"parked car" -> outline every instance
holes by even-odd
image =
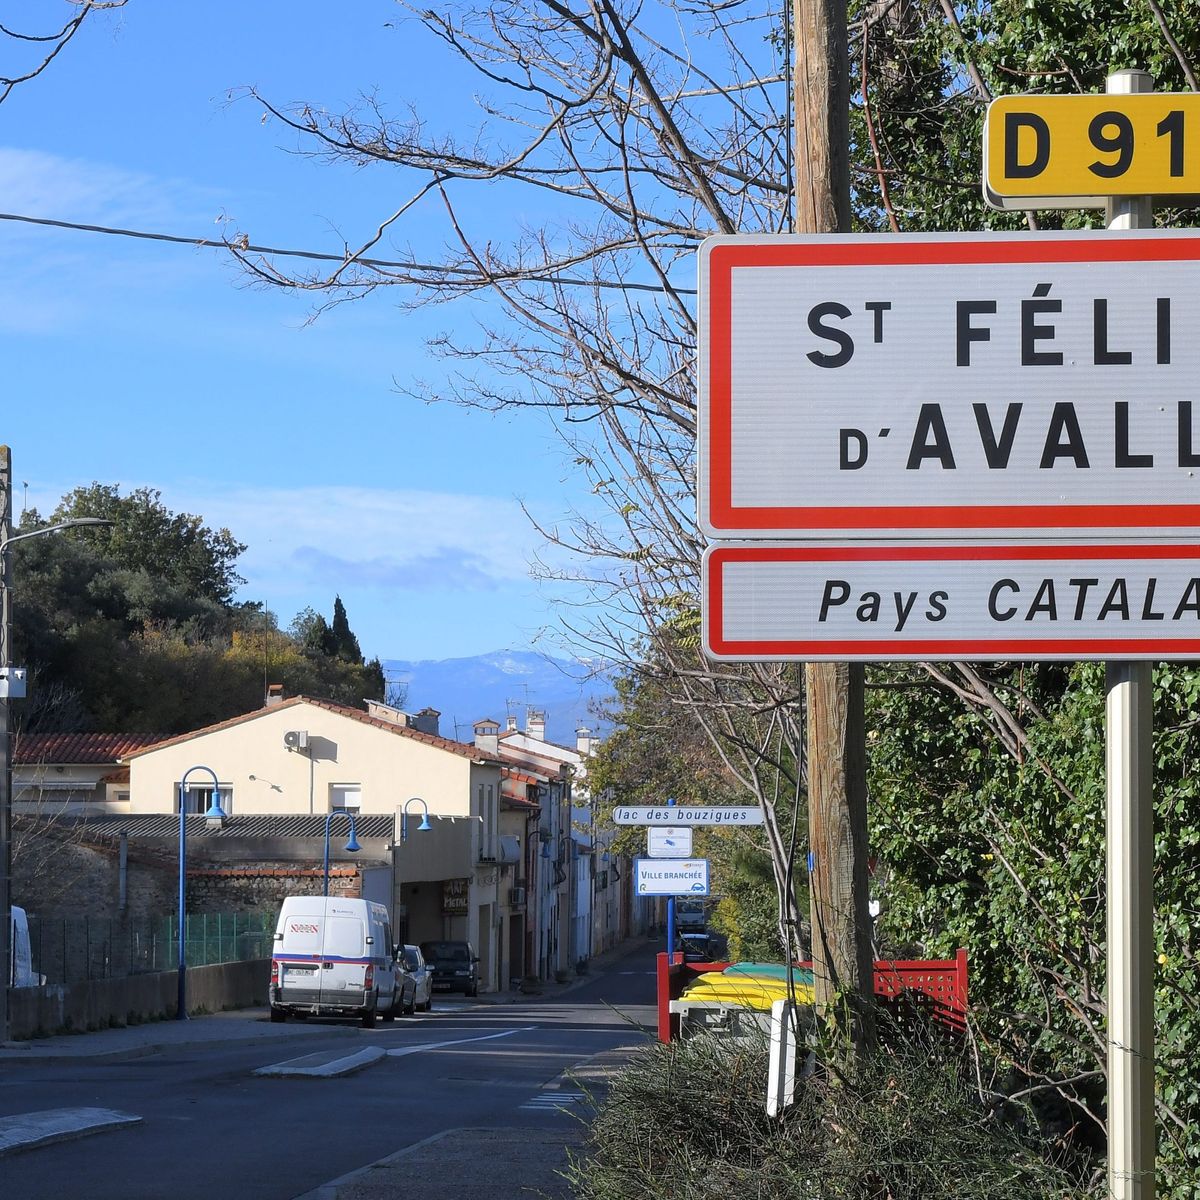
[[[433,986],[435,990],[461,991],[470,998],[478,994],[478,958],[469,942],[463,941],[427,941],[421,943],[419,948],[433,974]]]
[[[717,962],[723,960],[728,951],[728,939],[723,935],[715,932],[705,931],[684,931],[677,936],[676,950],[683,952],[685,962]]]
[[[416,1011],[416,981],[405,969],[402,954],[402,947],[397,947],[397,955],[394,962],[395,983],[394,992],[395,1000],[391,1015],[384,1019],[391,1019],[397,1014],[410,1015]]]
[[[405,944],[401,950],[400,962],[401,968],[412,985],[413,993],[411,999],[412,1008],[405,1011],[430,1011],[432,1004],[433,974],[426,962],[419,947],[415,945]]]
[[[278,922],[272,956],[270,986],[270,1017],[273,1022],[284,1022],[289,1015],[357,1016],[366,1028],[374,1027],[377,1015],[391,1021],[400,1009],[404,1000],[395,993],[403,975],[397,970],[386,906],[363,899],[303,896],[285,898]]]

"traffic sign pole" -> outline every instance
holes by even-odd
[[[666,952],[668,956],[668,963],[673,964],[675,950],[676,901],[674,896],[669,896],[667,902],[666,945]],[[675,797],[670,797],[667,801],[668,807],[674,807],[676,803]]]
[[[1150,662],[1117,661],[1106,664],[1106,814],[1108,1085],[1108,1189],[1114,1200],[1153,1200],[1155,1185],[1154,1043],[1153,818],[1152,795],[1153,675]],[[1108,229],[1150,228],[1153,224],[1152,199],[1148,196],[1110,198],[1107,207]],[[1109,95],[1153,92],[1153,77],[1142,71],[1118,71],[1107,78]]]

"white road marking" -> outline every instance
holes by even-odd
[[[564,1111],[576,1104],[582,1103],[586,1098],[586,1094],[578,1091],[546,1090],[537,1094],[518,1107],[523,1110],[548,1111]]]
[[[398,1057],[416,1053],[464,1044],[496,1039],[510,1036],[516,1033],[534,1030],[538,1026],[527,1026],[496,1033],[479,1036],[418,1045],[394,1049],[386,1051],[387,1055]]]
[[[66,1140],[142,1122],[143,1117],[110,1109],[82,1107],[37,1111],[0,1118],[0,1156],[17,1151]]]

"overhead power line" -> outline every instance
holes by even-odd
[[[360,257],[352,254],[332,254],[313,251],[271,247],[254,244],[243,238],[234,240],[197,238],[0,212],[0,220],[100,234],[245,253],[292,257],[347,265],[351,263],[380,268],[419,272],[466,275],[467,270],[443,264],[431,264]],[[577,279],[566,276],[548,275],[543,278],[530,278],[530,282],[624,290],[662,292],[661,285]],[[676,287],[675,291],[681,294],[695,294],[694,288]]]
[[[438,268],[422,264],[339,255],[302,250],[276,248],[252,244],[243,240],[228,241],[188,237],[15,214],[0,213],[0,220],[4,220],[86,232],[210,248],[304,258],[313,260],[343,263],[354,261],[365,265],[413,270],[433,270]]]

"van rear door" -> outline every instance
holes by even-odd
[[[282,921],[282,937],[276,955],[280,970],[281,999],[285,1003],[311,1005],[318,1002],[321,988],[322,965],[325,919],[323,910],[326,905],[318,899],[311,905],[310,911],[288,913]]]
[[[324,938],[320,976],[321,1003],[344,1004],[350,1000],[345,994],[347,990],[362,992],[364,988],[365,958],[366,951],[364,923],[359,916],[333,914],[326,915],[324,926]]]

